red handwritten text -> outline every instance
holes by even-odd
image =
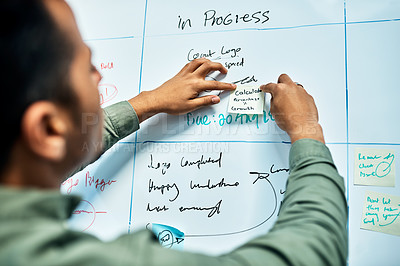
[[[79,183],[79,179],[76,179],[74,182],[73,178],[69,178],[60,185],[62,186],[67,186],[67,194],[70,194],[72,191],[73,187],[76,187]]]
[[[94,176],[90,176],[89,170],[86,174],[85,182],[85,186],[88,187],[95,186],[95,188],[101,190],[99,191],[104,191],[105,187],[110,185],[115,182],[117,182],[116,180],[112,180],[106,181],[103,179],[101,179],[101,180],[97,178],[97,180]]]
[[[109,84],[101,84],[98,86],[100,98],[100,105],[102,105],[112,100],[117,96],[118,92],[118,90],[115,85]]]
[[[108,69],[112,69],[114,68],[114,64],[113,62],[110,62],[106,63],[101,63],[101,70]]]

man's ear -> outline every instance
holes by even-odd
[[[44,101],[40,101],[34,103],[28,107],[23,116],[21,127],[21,136],[27,147],[29,149],[35,154],[50,161],[59,161],[64,160],[67,152],[68,116],[52,102]]]

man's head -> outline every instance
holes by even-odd
[[[0,79],[2,86],[0,96],[3,100],[0,106],[2,117],[2,137],[3,147],[0,152],[0,182],[18,186],[32,185],[41,187],[54,186],[60,181],[56,180],[69,172],[83,160],[87,160],[96,155],[87,151],[91,143],[101,142],[101,112],[97,87],[101,77],[91,63],[91,52],[83,42],[76,25],[72,12],[64,1],[58,0],[5,0],[0,2],[0,17],[4,20],[0,25],[0,52],[1,64]],[[82,117],[93,119],[99,123],[82,124]]]

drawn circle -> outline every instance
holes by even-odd
[[[174,242],[174,238],[172,232],[168,230],[162,230],[158,235],[158,239],[161,245],[166,248],[170,248],[172,247]]]
[[[94,207],[90,202],[86,200],[82,200],[79,206],[79,208],[72,213],[75,215],[80,215],[80,223],[83,224],[87,224],[87,226],[82,230],[81,231],[83,232],[87,230],[94,224],[96,217],[96,211]]]
[[[377,165],[375,172],[376,176],[380,178],[387,176],[391,171],[391,164],[387,162],[383,161]],[[380,173],[381,171],[382,173],[382,174]],[[384,172],[387,171],[386,173]]]

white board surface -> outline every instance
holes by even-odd
[[[204,0],[200,2],[148,0],[137,1],[121,0],[69,0],[84,39],[93,51],[95,65],[104,76],[100,89],[103,107],[133,97],[142,91],[154,89],[173,76],[188,62],[201,54],[230,68],[223,81],[232,82],[254,80],[247,85],[259,85],[275,81],[280,73],[287,73],[296,81],[301,83],[315,99],[326,140],[340,174],[344,177],[349,208],[349,265],[398,265],[400,237],[380,232],[364,230],[360,226],[367,191],[400,196],[400,181],[396,175],[394,187],[354,185],[354,152],[361,148],[388,149],[400,155],[399,97],[400,49],[400,3],[395,0],[301,0],[271,1],[252,0],[241,2]],[[70,222],[72,228],[93,234],[106,241],[143,228],[149,223],[172,225],[185,233],[184,249],[214,255],[227,252],[254,237],[268,232],[276,218],[280,203],[284,195],[287,172],[274,170],[288,168],[289,137],[278,128],[269,114],[269,95],[265,97],[266,104],[263,115],[239,115],[229,113],[227,109],[229,97],[228,93],[221,95],[221,104],[179,116],[158,115],[144,122],[139,131],[122,140],[96,162],[66,181],[61,189],[63,193],[77,193],[84,198]],[[205,208],[218,206],[218,212],[190,210],[194,206]],[[185,166],[185,162],[205,161],[209,158],[215,162]],[[257,179],[257,173],[270,175],[267,179]],[[169,190],[154,189],[163,185],[169,185]],[[206,184],[215,185],[212,189],[198,187]],[[393,171],[400,174],[399,162]]]

